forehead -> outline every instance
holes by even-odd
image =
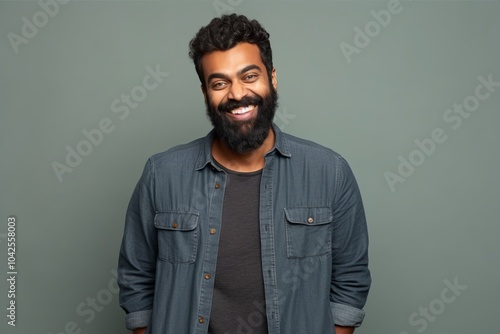
[[[262,61],[259,48],[256,45],[248,43],[240,43],[232,48],[224,51],[215,51],[205,54],[201,59],[201,63],[205,81],[209,75],[215,73],[220,73],[229,76],[235,75],[240,70],[249,65],[256,65],[260,67],[263,73],[265,73],[265,67]]]

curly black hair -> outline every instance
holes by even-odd
[[[224,51],[233,48],[236,44],[244,42],[257,45],[260,51],[261,58],[265,66],[269,78],[271,78],[271,73],[273,68],[272,59],[272,52],[269,40],[269,34],[261,25],[257,20],[250,20],[244,15],[233,14],[224,14],[219,18],[215,18],[206,26],[201,28],[189,43],[189,57],[194,61],[195,68],[201,83],[205,87],[201,58],[207,53],[214,51]]]

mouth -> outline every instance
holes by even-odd
[[[233,115],[240,115],[245,114],[251,111],[255,106],[251,105],[249,105],[249,106],[237,108],[230,111]]]
[[[229,114],[231,118],[238,120],[245,120],[250,119],[257,109],[255,105],[248,105],[248,106],[236,108],[229,111],[228,114]]]

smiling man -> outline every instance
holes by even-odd
[[[202,89],[207,107],[207,113],[214,127],[216,135],[212,153],[217,161],[227,168],[244,171],[251,171],[261,169],[264,162],[263,155],[274,146],[274,134],[271,130],[273,119],[277,105],[277,87],[276,72],[274,68],[268,73],[260,55],[258,45],[241,42],[225,51],[216,50],[206,53],[198,60],[199,55],[192,51],[195,63],[200,62],[200,73],[203,77]],[[203,44],[206,40],[204,36],[199,36],[198,40],[192,40],[193,49],[196,42]],[[242,161],[242,156],[247,158]],[[240,166],[231,166],[235,164]]]
[[[126,326],[135,333],[166,334],[351,334],[363,321],[365,304],[371,282],[368,266],[368,234],[360,192],[348,163],[337,153],[320,145],[282,133],[273,121],[277,105],[277,81],[268,34],[258,22],[241,15],[232,14],[213,19],[208,25],[200,29],[190,43],[190,56],[193,60],[213,129],[207,136],[155,155],[148,160],[128,207],[119,261],[120,304],[126,312]]]

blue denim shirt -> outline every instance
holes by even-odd
[[[340,155],[325,147],[281,132],[274,124],[275,147],[266,154],[260,189],[260,226],[262,266],[269,334],[313,334],[334,333],[334,325],[359,326],[364,318],[364,306],[371,282],[368,266],[368,236],[363,205],[355,179],[347,163]],[[205,137],[152,156],[148,161],[133,194],[127,211],[124,234],[119,258],[118,281],[120,288],[120,305],[126,312],[126,325],[128,329],[148,327],[147,334],[207,334],[212,301],[224,191],[228,175],[214,163],[211,153],[213,130]],[[250,332],[253,314],[249,314],[247,319],[242,319],[242,328],[233,330],[235,334]]]

